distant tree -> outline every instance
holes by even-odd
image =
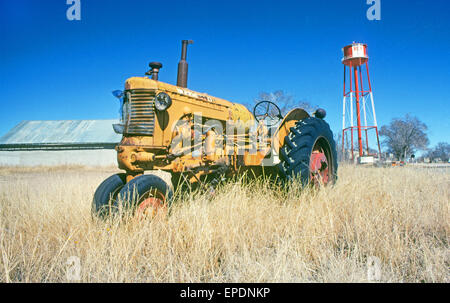
[[[260,92],[257,99],[256,98],[255,102],[266,100],[264,101],[270,101],[275,103],[280,108],[282,115],[286,114],[292,109],[296,107],[302,108],[310,114],[314,112],[317,108],[317,106],[312,106],[309,102],[300,100],[296,100],[293,96],[285,94],[282,90],[278,90],[270,93],[264,92]]]
[[[411,116],[408,114],[403,118],[394,118],[389,125],[381,126],[379,134],[385,138],[383,143],[387,146],[389,153],[393,153],[397,159],[404,160],[407,158],[417,150],[425,150],[429,143],[428,137],[426,133],[428,127],[416,117]]]
[[[439,142],[437,145],[426,153],[426,157],[430,158],[433,160],[439,158],[444,162],[448,162],[450,155],[450,144],[449,144],[445,142]]]

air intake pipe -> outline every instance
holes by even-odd
[[[177,85],[178,86],[186,88],[187,86],[187,82],[188,64],[186,60],[187,52],[187,45],[189,44],[193,44],[193,40],[182,40],[182,46],[181,59],[178,64]]]
[[[158,81],[158,77],[159,71],[162,67],[162,64],[158,62],[150,62],[149,65],[151,69],[145,74],[153,77],[152,78],[152,79]]]

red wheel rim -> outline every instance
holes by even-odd
[[[137,213],[138,217],[148,217],[152,218],[156,216],[159,212],[164,211],[167,209],[165,201],[165,197],[162,193],[157,191],[152,191],[154,192],[149,192],[145,194],[146,198],[144,198],[137,208]]]
[[[319,184],[327,185],[329,182],[329,164],[326,156],[322,147],[316,143],[311,154],[310,161],[310,178],[311,182],[315,185],[321,185]]]

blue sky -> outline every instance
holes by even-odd
[[[175,84],[177,64],[180,54],[180,39],[191,39],[195,42],[188,51],[189,72],[188,88],[236,102],[251,103],[261,91],[282,90],[300,100],[308,101],[327,110],[327,118],[334,132],[341,130],[343,66],[340,61],[342,47],[354,41],[368,43],[370,71],[377,115],[378,125],[388,124],[392,118],[411,113],[428,125],[431,146],[440,141],[450,142],[449,106],[450,60],[450,1],[381,0],[381,21],[370,21],[366,18],[367,0],[313,1],[223,1],[81,0],[81,21],[68,21],[66,17],[67,0],[0,0],[0,32],[2,39],[0,46],[2,107],[0,114],[0,137],[22,120],[107,119],[118,117],[118,102],[111,94],[112,90],[121,89],[126,78],[133,76],[144,76],[150,61],[160,61],[164,64],[159,80]]]

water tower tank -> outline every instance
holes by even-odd
[[[350,45],[346,46],[342,49],[343,53],[342,63],[348,66],[359,66],[366,63],[368,59],[367,50],[367,45],[362,43],[355,43],[355,42]]]

